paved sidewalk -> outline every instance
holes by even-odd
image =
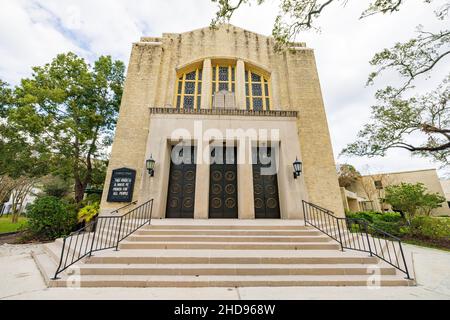
[[[450,252],[409,245],[405,245],[405,252],[412,255],[414,262],[414,266],[418,287],[386,287],[378,288],[356,287],[302,287],[228,288],[47,288],[39,271],[34,261],[30,255],[31,250],[41,252],[43,248],[39,245],[1,245],[0,250],[0,299],[141,299],[196,299],[200,300],[213,299],[221,300],[256,299],[397,299],[437,299],[450,300]]]

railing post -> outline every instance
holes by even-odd
[[[122,217],[121,215],[120,219],[120,223],[118,232],[117,237],[116,247],[115,251],[119,251],[118,246],[119,248],[120,237],[122,226],[123,215]]]
[[[405,268],[405,270],[407,277],[407,279],[411,279],[409,273],[408,268],[405,257],[403,250],[401,241],[400,240],[398,241],[399,243],[400,250],[402,257]],[[394,249],[395,251],[395,246]]]
[[[97,224],[99,220],[98,221],[98,216],[97,218],[93,224],[94,231],[93,233],[93,237],[91,247],[89,253],[89,257],[93,256],[92,255],[93,248],[95,240],[95,238],[97,231]]]
[[[66,236],[63,240],[62,250],[59,264],[54,276],[52,279],[53,280],[55,280],[60,279],[56,276],[59,274],[59,270],[62,264],[62,262],[64,254],[64,250],[66,242]]]
[[[307,224],[307,218],[308,220],[306,209],[306,205],[304,200],[302,200],[302,204],[304,217],[304,225],[306,228]]]
[[[341,245],[341,251],[344,251],[344,248],[342,240],[341,232],[339,223],[340,219],[335,217],[337,221],[338,230],[339,240],[339,241]]]
[[[367,222],[364,222],[365,231],[368,244],[369,252],[371,257],[373,256],[371,248],[369,236],[368,231]]]
[[[153,202],[154,202],[152,198],[151,202],[150,215],[150,216],[148,225],[152,224],[151,223],[153,208]]]

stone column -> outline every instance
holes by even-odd
[[[197,158],[196,175],[195,198],[194,219],[208,219],[209,215],[209,186],[210,170],[209,161],[205,161],[204,153],[209,154],[209,145],[203,145],[201,144],[197,146]]]
[[[210,109],[211,107],[210,103],[211,101],[212,79],[212,69],[211,60],[209,59],[205,59],[203,63],[202,79],[202,83],[201,108],[204,109]]]
[[[237,60],[236,71],[236,104],[238,109],[246,109],[246,103],[245,82],[245,64],[243,60]]]
[[[253,185],[253,171],[251,157],[251,143],[247,143],[249,144],[238,145],[238,163],[237,167],[238,181],[238,215],[239,219],[255,219]]]

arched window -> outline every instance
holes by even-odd
[[[245,84],[246,100],[246,104],[247,110],[253,110],[257,111],[266,110],[270,110],[271,106],[270,92],[269,87],[269,79],[260,73],[253,70],[248,70],[248,68],[245,72]]]
[[[212,95],[217,92],[223,90],[235,92],[235,82],[236,76],[235,72],[235,67],[231,65],[225,65],[215,64],[212,69]]]
[[[178,79],[177,83],[176,106],[179,110],[180,108],[187,109],[200,109],[201,103],[202,71],[201,67],[196,69],[182,74]]]

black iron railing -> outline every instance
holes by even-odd
[[[345,249],[367,252],[371,256],[375,256],[404,273],[406,274],[407,279],[411,279],[403,250],[402,243],[400,239],[380,229],[375,227],[365,220],[361,219],[345,218],[340,218],[335,216],[332,211],[326,209],[311,203],[303,201],[303,207],[305,223],[310,225],[329,236],[340,244],[342,251]]]
[[[140,228],[146,224],[150,224],[152,216],[153,206],[153,198],[121,216],[100,216],[92,222],[80,229],[72,233],[63,239],[61,254],[58,267],[55,273],[54,279],[58,279],[58,275],[77,262],[87,256],[91,256],[93,252],[114,248],[118,251],[119,243]]]

